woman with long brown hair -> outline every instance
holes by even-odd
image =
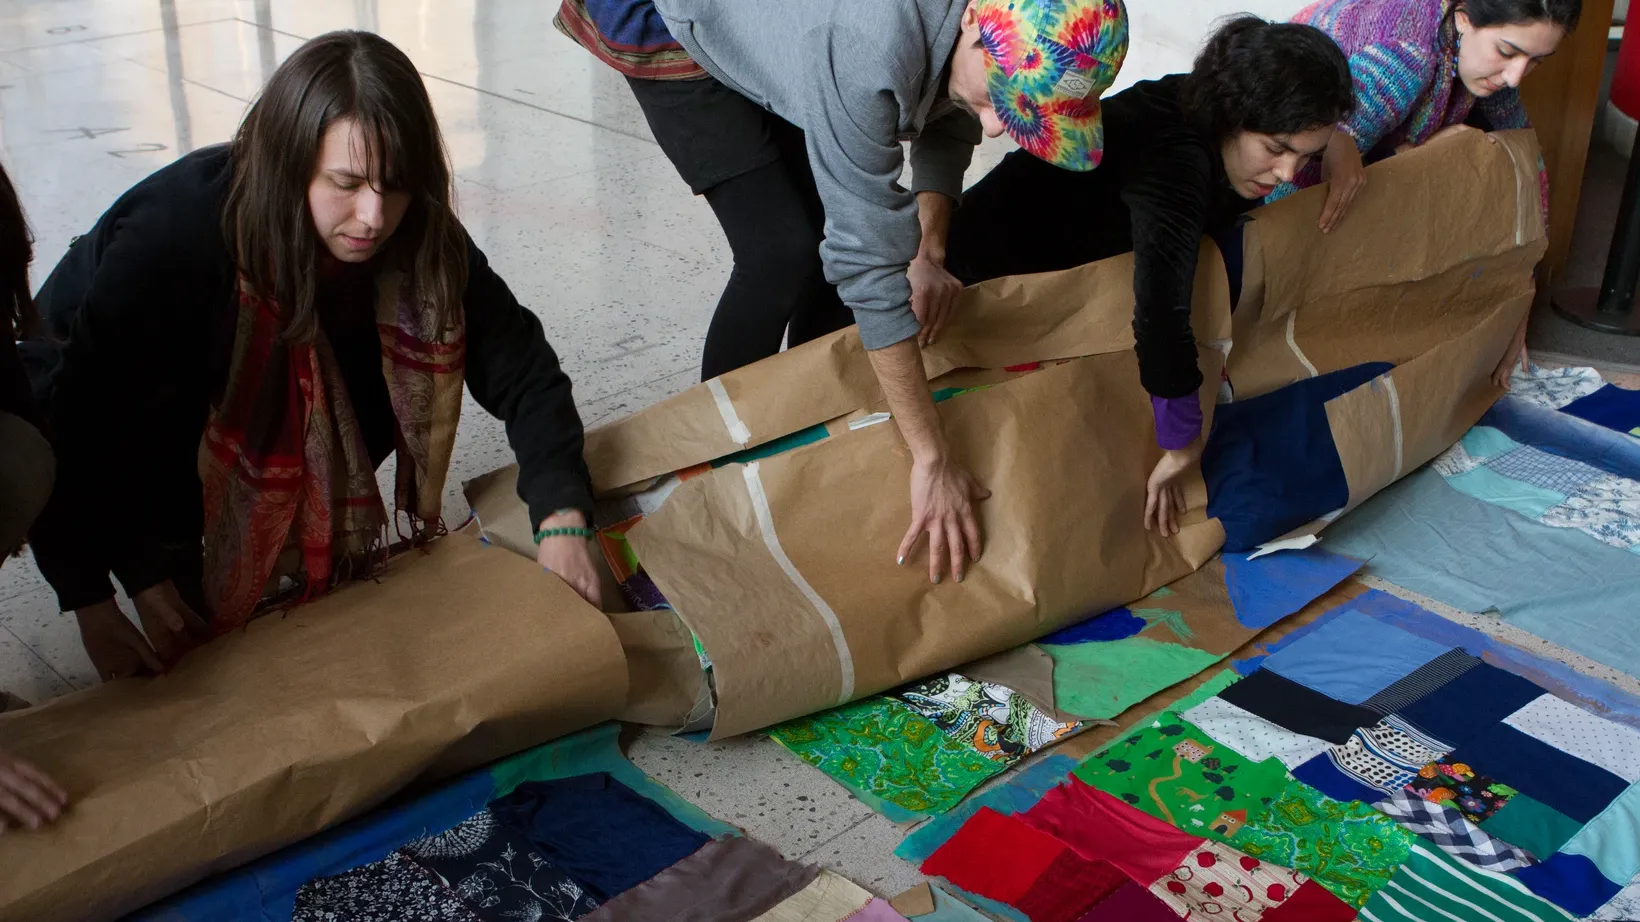
[[[520,465],[519,490],[538,526],[539,560],[596,605],[599,586],[589,551],[591,494],[571,387],[535,316],[520,305],[454,216],[450,167],[429,98],[412,62],[386,39],[363,32],[334,32],[305,43],[273,75],[230,144],[191,153],[132,187],[62,259],[38,295],[40,310],[58,346],[31,348],[32,370],[56,439],[58,490],[31,535],[40,566],[65,610],[75,610],[89,657],[104,678],[153,671],[198,639],[242,623],[268,602],[311,599],[343,579],[369,574],[388,552],[391,533],[416,539],[437,531],[465,385],[482,407],[503,420]],[[395,510],[390,513],[377,489],[376,467],[396,454]],[[146,641],[112,599],[111,572],[134,600]]]

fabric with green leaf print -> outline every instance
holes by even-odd
[[[1007,763],[991,758],[949,736],[929,720],[898,701],[876,696],[772,728],[770,736],[797,756],[822,771],[868,802],[880,801],[916,815],[933,815],[949,810],[978,785],[1007,768]],[[894,811],[887,811],[890,819],[897,819]]]
[[[1304,872],[1348,905],[1360,909],[1374,893],[1386,886],[1398,867],[1406,860],[1416,837],[1402,825],[1363,802],[1339,802],[1298,781],[1290,779],[1285,787],[1256,817],[1252,818],[1230,841],[1243,852],[1264,861]]]

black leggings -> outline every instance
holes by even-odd
[[[709,327],[702,360],[703,381],[778,353],[783,339],[794,346],[853,324],[853,317],[825,276],[818,250],[823,236],[824,212],[810,168],[801,130],[759,107],[716,80],[662,81],[629,79],[657,141],[694,192],[705,196],[726,235],[735,263]]]

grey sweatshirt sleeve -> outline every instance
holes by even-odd
[[[920,228],[914,195],[898,182],[905,158],[897,138],[900,109],[896,88],[916,85],[899,74],[900,63],[886,57],[880,39],[835,27],[810,31],[801,42],[802,66],[812,78],[804,121],[807,149],[817,188],[825,210],[824,240],[820,249],[827,280],[838,286],[842,300],[854,313],[863,345],[869,350],[882,349],[917,335],[920,326],[910,308],[910,288],[905,272],[920,243]]]
[[[912,191],[917,194],[926,191],[942,193],[954,199],[959,199],[963,188],[963,178],[983,133],[978,120],[968,113],[954,109],[937,119],[930,121],[919,136],[911,142]]]

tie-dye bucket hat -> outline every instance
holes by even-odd
[[[1102,159],[1103,143],[1100,97],[1112,84],[1124,60],[1128,45],[1127,15],[1122,0],[973,0],[986,56],[988,91],[995,111],[1010,136],[1032,155],[1069,170],[1085,171],[1095,169]]]

